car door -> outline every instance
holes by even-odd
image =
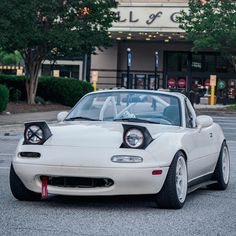
[[[188,174],[189,182],[199,177],[209,174],[212,169],[212,163],[214,162],[213,153],[214,153],[213,148],[214,147],[213,142],[213,138],[212,127],[205,128],[199,129],[196,126],[196,116],[194,111],[191,107],[190,101],[186,100],[185,103],[185,111],[186,129],[186,133],[184,138],[188,152]]]

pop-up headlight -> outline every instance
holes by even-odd
[[[145,149],[153,140],[149,132],[146,127],[139,126],[133,125],[129,125],[123,124],[124,131],[123,138],[123,142],[121,146],[121,148],[126,148],[141,149]]]
[[[42,145],[48,138],[52,136],[52,134],[46,122],[31,122],[29,123],[25,123],[24,140],[24,144],[27,145]]]
[[[131,148],[138,148],[142,145],[144,141],[144,137],[143,133],[139,130],[134,128],[132,128],[128,130],[127,131],[125,134],[125,143]]]

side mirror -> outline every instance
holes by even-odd
[[[58,112],[57,119],[60,123],[61,122],[65,119],[68,114],[68,112],[66,111],[64,111],[59,113]]]
[[[202,128],[206,128],[211,126],[212,124],[213,126],[213,120],[210,116],[202,115],[201,116],[197,116],[196,121],[197,126],[199,129],[200,131],[201,129]]]

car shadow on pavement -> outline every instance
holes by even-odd
[[[144,209],[142,208],[149,209],[158,209],[157,205],[154,198],[154,195],[135,195],[129,196],[131,195],[121,196],[79,196],[81,197],[75,196],[68,196],[50,195],[48,199],[41,201],[46,205],[51,207],[55,207],[77,208],[91,208],[102,209],[104,210],[113,208],[114,209]],[[211,195],[213,198],[214,193],[218,193],[223,191],[216,191],[208,189],[203,187],[203,188],[198,189],[191,193],[187,195],[185,206],[182,208],[189,208],[190,205],[194,204],[195,199],[198,203],[199,198],[204,195]],[[166,209],[171,212],[171,210]]]
[[[101,208],[126,208],[126,209],[131,208],[156,208],[156,204],[153,200],[153,196],[146,195],[130,196],[95,196],[97,197],[91,196],[85,196],[81,197],[73,196],[64,196],[52,195],[47,199],[42,201],[46,204],[50,204],[52,206],[65,207],[71,207],[88,208],[92,207]]]

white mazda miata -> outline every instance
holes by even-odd
[[[224,135],[220,126],[214,122],[210,116],[196,116],[194,109],[188,99],[183,94],[157,91],[127,90],[118,90],[102,91],[91,93],[83,97],[69,113],[63,112],[58,114],[58,123],[48,126],[46,122],[30,122],[25,124],[24,138],[19,142],[10,170],[10,185],[13,196],[20,200],[38,200],[42,198],[47,198],[49,194],[85,196],[130,195],[149,194],[153,196],[159,207],[179,209],[184,205],[187,193],[205,185],[220,190],[226,189],[229,181],[230,167],[229,153]]]

